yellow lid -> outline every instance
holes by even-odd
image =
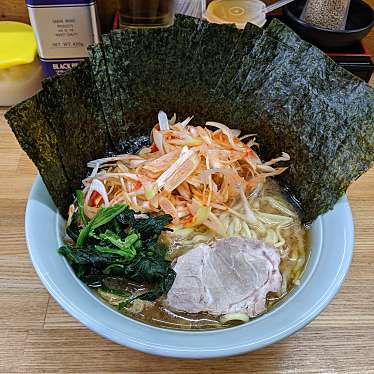
[[[239,28],[244,28],[246,23],[250,22],[262,27],[266,21],[265,12],[264,14],[265,5],[262,1],[256,0],[214,0],[210,2],[206,11],[206,16],[209,22],[235,24]]]
[[[31,26],[23,23],[8,21],[0,21],[0,69],[4,69],[19,65],[31,63],[34,61],[37,49],[36,41]]]

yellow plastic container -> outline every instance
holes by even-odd
[[[37,56],[37,47],[34,35],[31,26],[22,23],[9,21],[0,21],[0,106],[10,106],[32,95],[41,88],[41,82],[43,75],[41,64]]]

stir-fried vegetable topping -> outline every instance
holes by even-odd
[[[171,216],[173,220],[172,227],[186,227],[203,225],[221,236],[225,236],[225,230],[217,214],[229,209],[235,204],[238,199],[242,199],[245,206],[245,216],[249,224],[255,224],[256,218],[249,208],[247,196],[268,177],[282,173],[287,168],[273,166],[280,161],[289,161],[289,156],[285,153],[270,161],[262,162],[253,149],[257,144],[253,135],[240,136],[240,130],[230,129],[225,125],[215,122],[207,122],[205,127],[188,125],[191,117],[180,123],[175,123],[175,118],[169,121],[165,113],[159,112],[159,122],[152,130],[153,145],[142,148],[137,155],[126,154],[90,161],[87,166],[93,169],[90,176],[83,181],[84,209],[86,215],[93,218],[102,206],[112,206],[118,204],[126,204],[136,211],[145,213],[162,212]]]

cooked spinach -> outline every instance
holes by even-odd
[[[130,295],[126,300],[119,303],[119,308],[126,306],[137,298],[145,300],[155,300],[167,292],[171,288],[176,274],[171,267],[170,262],[165,260],[165,250],[158,243],[158,238],[163,230],[167,230],[166,225],[170,223],[172,218],[168,215],[158,216],[149,215],[139,218],[136,213],[124,205],[118,205],[106,208],[102,207],[90,222],[85,216],[82,207],[83,198],[78,192],[76,202],[78,208],[72,217],[66,231],[76,245],[67,244],[59,248],[59,253],[65,257],[72,267],[77,276],[90,287],[104,289],[106,280],[112,277],[116,277],[140,284],[144,284],[151,287],[148,291],[142,294]]]
[[[76,202],[77,202],[79,218],[80,218],[83,224],[83,225],[87,225],[88,221],[87,222],[87,218],[85,215],[83,205],[84,205],[83,198],[83,194],[81,190],[77,190],[76,193]]]
[[[157,241],[162,231],[168,230],[165,226],[171,222],[171,216],[169,215],[153,216],[149,215],[147,219],[135,219],[135,212],[129,209],[128,209],[117,216],[117,221],[125,225],[130,225],[137,232],[138,232],[143,242],[147,243],[147,247],[149,248],[154,245]]]
[[[78,221],[78,214],[76,211],[72,216],[70,224],[69,224],[66,229],[66,233],[75,243],[79,237],[80,229]]]
[[[101,208],[97,213],[93,219],[81,230],[79,236],[77,240],[77,246],[80,247],[84,245],[87,238],[90,233],[97,228],[106,224],[115,218],[115,216],[119,214],[127,208],[125,205],[117,205],[112,207],[106,208]]]
[[[164,294],[168,292],[172,285],[174,281],[176,274],[173,269],[169,268],[165,271],[167,272],[162,274],[162,279],[150,290],[142,294],[138,295],[134,295],[130,297],[126,300],[119,303],[118,308],[122,309],[129,305],[133,301],[137,299],[152,301],[156,300]]]

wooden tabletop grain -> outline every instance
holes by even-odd
[[[374,168],[364,175],[350,187],[348,193],[355,224],[355,252],[349,274],[340,292],[324,312],[303,330],[279,343],[252,353],[230,358],[200,361],[170,359],[151,356],[122,347],[103,338],[90,331],[63,311],[43,287],[34,271],[27,251],[24,234],[24,214],[28,193],[36,174],[36,169],[21,149],[8,127],[0,108],[0,373],[151,373],[155,374],[178,373],[184,374],[213,373],[374,373]],[[374,32],[365,42],[374,53]]]

